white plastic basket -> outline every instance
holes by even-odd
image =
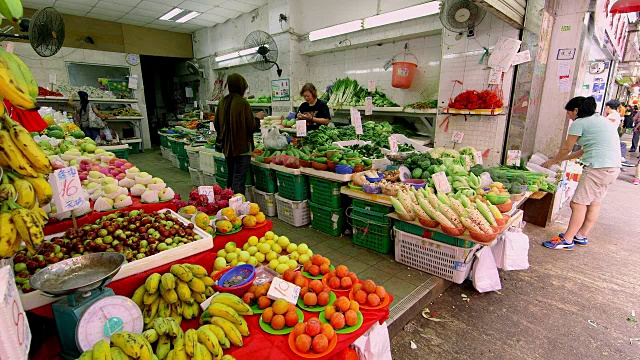
[[[161,147],[161,151],[162,157],[168,160],[171,160],[170,154],[172,154],[171,149],[163,147]]]
[[[254,203],[253,188],[255,187],[252,185],[245,185],[245,197],[246,201]]]
[[[189,172],[191,177],[192,183],[195,186],[199,186],[203,185],[202,182],[202,172],[198,170],[191,167],[189,167]]]
[[[186,153],[189,160],[190,167],[196,169],[196,170],[200,170],[199,156],[199,150],[203,147],[199,147],[185,146]]]
[[[172,153],[170,154],[169,155],[170,159],[174,167],[179,169],[180,168],[180,164],[178,159],[176,155]]]
[[[214,174],[211,174],[206,172],[202,172],[202,178],[201,180],[202,186],[212,186],[216,184],[216,179]]]
[[[216,152],[212,149],[202,147],[200,150],[199,158],[199,162],[200,170],[210,174],[215,175],[215,168],[214,155]]]
[[[253,202],[259,205],[260,209],[265,215],[273,217],[277,215],[277,210],[276,203],[275,194],[265,192],[258,190],[253,186]]]
[[[462,248],[427,239],[398,230],[394,228],[395,238],[395,261],[414,268],[437,276],[455,283],[460,284],[466,279],[472,267],[472,263],[474,259],[473,254],[482,246],[477,244],[470,248]]]
[[[308,200],[298,201],[289,200],[281,197],[276,193],[275,196],[276,199],[277,213],[279,219],[288,223],[296,227],[300,227],[310,223],[310,210]]]

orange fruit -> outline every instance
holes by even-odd
[[[285,281],[289,282],[293,282],[295,278],[294,270],[288,269],[286,270],[285,270],[282,276]]]
[[[385,298],[387,295],[387,293],[384,287],[382,286],[377,286],[375,292],[377,296],[381,299]]]
[[[306,330],[305,330],[308,335],[313,337],[319,334],[321,330],[321,324],[317,318],[311,318],[307,323]]]
[[[309,288],[307,287],[302,287],[300,291],[299,296],[304,298],[304,296],[308,291],[309,293]]]
[[[354,293],[363,288],[363,284],[359,282],[354,282],[354,284],[352,288],[354,292]]]
[[[330,269],[329,265],[325,264],[321,264],[323,265],[320,265],[320,274],[324,274],[323,275],[327,274],[330,270]]]
[[[376,290],[376,284],[371,280],[366,280],[363,285],[363,287],[364,291],[368,294],[374,293]]]
[[[258,286],[256,285],[251,285],[251,286],[248,291],[248,292],[252,293],[256,293],[255,292]]]
[[[309,270],[308,272],[313,276],[316,276],[320,274],[320,270],[319,266],[315,265],[312,265]]]
[[[294,281],[294,284],[302,288],[303,287],[308,287],[308,281],[304,276],[300,275],[301,276],[296,277]]]
[[[285,325],[285,317],[282,315],[274,315],[271,321],[271,325],[273,329],[278,330],[283,329]]]
[[[343,277],[341,280],[341,288],[344,289],[350,289],[353,285],[352,281],[350,277]]]
[[[348,276],[351,280],[353,284],[355,284],[359,283],[359,281],[357,275],[356,276],[355,272],[349,272]]]
[[[357,312],[359,311],[359,303],[357,301],[351,300],[350,303],[350,307],[349,309],[354,311]]]
[[[273,309],[270,307],[269,307],[265,309],[262,315],[262,318],[263,322],[267,323],[271,323],[272,320],[274,315]]]
[[[330,294],[331,292],[331,288],[329,286],[325,285],[324,286],[322,292],[326,292]]]
[[[307,292],[304,297],[303,300],[303,304],[304,302],[305,306],[315,306],[317,303],[317,297],[315,293],[311,292]]]
[[[320,306],[324,306],[328,304],[329,300],[329,293],[325,292],[320,292],[318,296],[317,297],[317,305]]]
[[[292,312],[296,312],[296,305],[292,304],[289,304],[289,306],[287,312],[294,311]]]
[[[337,312],[336,308],[332,305],[330,305],[325,308],[325,318],[327,321],[331,321],[330,320],[333,315],[333,314]]]
[[[324,352],[328,347],[328,339],[325,335],[321,334],[319,334],[313,338],[312,343],[312,347],[315,352],[320,353]]]
[[[367,295],[365,291],[363,290],[359,290],[355,292],[354,299],[360,304],[366,304],[367,302]]]
[[[325,335],[329,341],[330,340],[335,336],[335,331],[331,325],[329,324],[323,323],[321,327],[321,334]]]
[[[308,260],[310,261],[306,261],[303,265],[304,270],[308,272],[310,267],[313,265],[312,261]]]
[[[331,277],[328,282],[328,286],[333,289],[339,289],[341,285],[341,283],[340,278],[336,277]]]
[[[347,311],[350,307],[350,301],[347,297],[343,296],[341,296],[335,300],[333,304],[339,311],[343,312]]]
[[[344,265],[340,265],[335,268],[336,275],[341,278],[348,276],[349,272],[348,268]]]
[[[254,293],[255,297],[258,298],[262,297],[266,295],[268,290],[267,289],[266,291],[262,285],[257,287]]]
[[[345,317],[345,322],[347,326],[353,326],[357,323],[358,319],[357,313],[355,311],[351,310],[347,310],[344,315]]]
[[[381,301],[379,297],[374,293],[372,293],[367,296],[367,302],[369,306],[374,307],[378,306],[379,305]]]
[[[306,323],[304,322],[300,322],[296,324],[295,325],[293,331],[293,337],[296,338],[301,334],[305,334],[306,327]]]
[[[273,302],[272,307],[275,314],[280,315],[285,314],[289,308],[289,304],[286,300],[282,299],[278,299]]]
[[[320,280],[312,280],[309,284],[309,288],[315,292],[317,294],[321,293],[324,287],[324,286]]]
[[[328,277],[330,278],[338,276],[336,275],[336,271],[334,270],[330,270],[328,273],[329,276]]]
[[[313,265],[319,266],[321,265],[323,260],[323,256],[318,254],[314,254],[311,259]]]
[[[298,322],[299,320],[298,315],[295,310],[293,311],[288,311],[286,312],[284,317],[286,326],[291,327],[295,326]]]
[[[248,305],[252,305],[252,303],[256,301],[255,295],[251,292],[247,292],[242,298],[244,303]]]
[[[265,296],[262,296],[258,298],[258,305],[259,309],[265,309],[270,306],[271,306],[271,300]]]
[[[305,353],[309,352],[310,349],[312,344],[312,339],[309,335],[305,334],[301,334],[296,337],[295,343],[296,347],[300,352]]]
[[[330,265],[331,263],[330,259],[329,259],[325,257],[323,257],[322,265],[323,264]]]
[[[332,315],[331,320],[330,322],[332,327],[337,330],[344,328],[345,324],[345,318],[343,314],[339,312],[336,312],[336,313]]]

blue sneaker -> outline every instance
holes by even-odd
[[[551,249],[572,250],[573,250],[574,246],[573,242],[569,243],[568,243],[564,238],[561,234],[557,236],[548,241],[543,242],[542,244],[543,246]]]
[[[588,245],[588,241],[587,237],[580,238],[579,239],[577,235],[575,236],[574,237],[573,242],[577,245],[582,246],[586,246]]]

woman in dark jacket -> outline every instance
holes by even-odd
[[[228,172],[228,177],[226,186],[232,189],[234,193],[245,194],[245,185],[246,175],[250,164],[251,154],[253,150],[253,133],[259,129],[259,120],[265,116],[260,112],[258,118],[254,117],[250,105],[243,97],[248,85],[244,77],[234,72],[227,77],[227,85],[229,94],[220,101],[216,111],[214,123],[217,132],[216,149],[225,155]]]

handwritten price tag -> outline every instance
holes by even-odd
[[[58,212],[66,212],[77,208],[81,206],[83,202],[82,195],[81,181],[80,181],[76,167],[69,167],[57,170],[49,177],[49,182],[52,187],[53,191],[54,202]]]
[[[360,113],[355,107],[351,107],[350,111],[351,117],[351,123],[354,127],[355,129],[355,133],[358,135],[362,135],[363,131],[361,117]]]
[[[242,197],[238,196],[233,196],[229,201],[229,207],[233,208],[236,212],[242,204],[243,200]]]
[[[479,164],[481,165],[483,164],[483,160],[482,153],[480,151],[476,151],[474,154],[474,160],[475,164]]]
[[[307,134],[307,127],[306,120],[297,120],[296,123],[296,135],[299,136],[306,136]]]
[[[0,320],[4,326],[0,334],[0,343],[7,346],[0,346],[0,357],[3,359],[27,359],[31,340],[31,334],[28,322],[19,295],[14,279],[14,275],[11,266],[6,266],[0,269],[0,302]]]
[[[495,84],[499,86],[502,75],[502,71],[500,70],[495,69],[491,69],[490,72],[488,84]]]
[[[372,97],[366,97],[365,102],[365,115],[372,115],[373,108]]]
[[[200,120],[204,120],[204,112],[201,111],[199,114],[199,116]]]
[[[474,165],[471,160],[470,156],[466,155],[463,155],[465,159],[465,167],[467,171],[471,168],[470,167]]]
[[[198,194],[202,195],[206,195],[209,199],[210,202],[214,201],[215,198],[214,193],[213,186],[199,186],[198,189]]]
[[[509,166],[510,165],[520,165],[521,157],[521,151],[519,150],[509,150],[507,154],[506,164]]]
[[[369,80],[368,83],[368,91],[370,92],[374,92],[376,89],[376,81],[372,80]]]
[[[213,121],[209,123],[209,128],[210,132],[215,132],[215,126]]]
[[[398,143],[394,136],[390,136],[389,139],[390,151],[393,153],[397,153],[398,151]]]
[[[454,131],[453,135],[452,136],[451,141],[455,143],[462,143],[462,141],[464,137],[464,133],[459,131]]]
[[[266,296],[272,300],[283,299],[292,304],[296,304],[300,293],[301,288],[293,284],[276,277],[272,279],[272,283]]]
[[[445,172],[437,172],[439,173],[432,174],[432,179],[434,183],[437,192],[445,194],[451,192],[452,190],[451,186],[446,176]]]

